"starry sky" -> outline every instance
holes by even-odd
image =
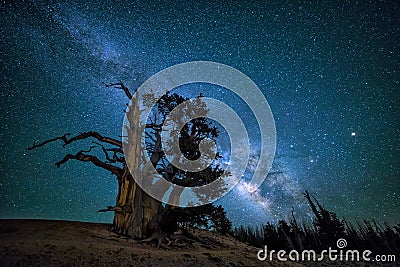
[[[198,60],[219,62],[234,67],[249,76],[261,89],[271,108],[277,128],[277,150],[271,173],[257,191],[250,194],[245,180],[216,203],[223,205],[234,225],[251,225],[288,218],[293,207],[298,218],[307,220],[311,215],[302,193],[308,189],[328,209],[349,220],[374,218],[392,223],[400,222],[399,202],[400,192],[400,116],[399,111],[400,89],[400,3],[396,1],[281,1],[277,3],[270,1],[132,1],[111,3],[70,1],[6,1],[0,3],[1,126],[0,165],[0,218],[38,218],[106,222],[112,222],[112,214],[97,214],[96,210],[115,203],[117,180],[108,172],[84,163],[71,161],[57,169],[54,164],[67,153],[73,153],[90,146],[89,141],[71,145],[64,149],[60,143],[54,143],[33,151],[24,150],[33,144],[69,132],[73,134],[93,130],[112,137],[120,137],[126,99],[122,92],[105,88],[104,83],[123,81],[131,88],[136,88],[155,73],[175,64]],[[190,97],[200,93],[224,101],[238,112],[250,133],[252,152],[246,177],[251,175],[251,167],[257,160],[259,137],[257,122],[247,106],[228,90],[205,84],[195,84],[175,89],[179,93]]]

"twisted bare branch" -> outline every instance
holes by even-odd
[[[57,137],[50,139],[38,144],[34,143],[33,146],[27,148],[26,150],[32,150],[39,147],[43,146],[47,144],[55,141],[60,140],[64,141],[65,145],[69,141],[67,137],[71,134],[69,133],[67,133],[62,136]]]
[[[123,155],[123,150],[120,148],[106,148],[101,144],[97,142],[93,142],[93,143],[98,145],[101,147],[104,154],[106,158],[109,163],[117,163],[117,162],[121,163],[125,163],[125,160],[123,156],[121,157],[120,157],[117,155],[118,153]],[[112,158],[110,157],[109,152],[112,152]]]
[[[102,83],[107,87],[111,87],[123,90],[126,95],[129,99],[130,100],[132,99],[132,95],[128,88],[124,85],[122,81],[121,81],[117,83],[113,83],[107,84],[104,82]]]
[[[107,163],[102,161],[95,156],[87,154],[83,154],[89,152],[96,146],[92,146],[89,150],[84,151],[84,150],[79,151],[77,154],[68,154],[61,160],[55,163],[55,164],[58,168],[63,164],[67,162],[72,159],[78,160],[84,162],[91,162],[95,165],[102,168],[107,170],[114,174],[118,177],[120,177],[123,171],[123,169],[113,165]]]
[[[62,135],[64,136],[57,137],[50,139],[38,144],[36,144],[26,149],[28,150],[32,150],[39,147],[43,146],[51,142],[53,142],[58,140],[62,140],[64,142],[63,147],[65,147],[69,144],[75,141],[80,140],[86,139],[90,137],[92,137],[102,142],[114,145],[118,147],[122,147],[122,142],[118,140],[108,137],[103,136],[97,132],[93,131],[89,131],[89,132],[80,133],[80,134],[76,136],[69,139],[68,140],[68,136],[71,134],[69,133]]]

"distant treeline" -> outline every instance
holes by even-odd
[[[400,254],[400,223],[393,227],[390,226],[385,222],[381,224],[373,220],[360,222],[350,223],[345,220],[340,220],[334,212],[329,211],[322,207],[316,198],[312,196],[306,191],[304,194],[310,205],[312,211],[315,216],[314,220],[310,223],[298,223],[292,210],[292,219],[288,222],[284,220],[280,220],[276,225],[269,223],[256,227],[244,227],[242,226],[234,228],[231,233],[234,237],[241,241],[260,248],[267,244],[269,249],[280,250],[282,249],[287,251],[294,250],[300,251],[310,249],[317,251],[321,251],[330,247],[337,249],[336,241],[341,238],[347,241],[346,249],[370,250],[375,254]]]

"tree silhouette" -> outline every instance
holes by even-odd
[[[240,226],[233,229],[233,236],[241,241],[257,247],[262,247],[267,244],[269,250],[279,250],[283,249],[287,251],[293,250],[302,251],[306,249],[312,249],[318,252],[326,249],[329,247],[337,248],[336,243],[338,239],[343,238],[347,241],[347,249],[357,249],[360,251],[369,250],[376,254],[386,255],[390,254],[400,256],[400,223],[391,228],[387,223],[379,224],[374,220],[370,221],[356,222],[355,225],[344,220],[339,220],[336,214],[323,208],[316,198],[305,191],[304,195],[310,205],[311,210],[314,214],[314,218],[311,224],[304,222],[300,225],[294,216],[294,211],[292,211],[292,219],[289,223],[283,220],[278,221],[277,225],[267,222],[261,229],[257,227],[246,227]]]
[[[313,197],[315,204],[313,201],[308,191],[305,191],[304,195],[308,201],[311,208],[315,216],[314,222],[314,226],[315,226],[318,233],[320,242],[323,247],[333,246],[337,240],[345,235],[345,229],[344,222],[340,221],[335,213],[324,209],[315,197]],[[316,204],[318,207],[317,209]]]
[[[180,225],[185,229],[192,228],[196,228],[213,230],[220,233],[225,234],[231,233],[232,223],[228,219],[225,211],[221,205],[215,206],[211,204],[201,206],[186,208],[180,208],[175,210],[176,217]]]
[[[90,162],[96,166],[107,170],[117,177],[118,183],[118,192],[115,205],[99,210],[99,212],[114,211],[114,218],[112,230],[118,234],[140,239],[152,240],[157,239],[159,243],[176,230],[179,216],[177,212],[186,213],[181,210],[173,211],[177,208],[169,205],[164,206],[161,202],[148,195],[137,183],[131,173],[138,173],[142,174],[143,179],[148,179],[150,183],[154,177],[148,173],[149,165],[143,165],[141,147],[141,129],[144,129],[145,136],[145,147],[150,157],[150,161],[146,164],[151,164],[164,179],[178,185],[191,187],[205,185],[215,180],[225,172],[217,163],[210,164],[207,168],[199,172],[192,172],[179,169],[169,162],[165,154],[166,148],[161,145],[162,126],[170,112],[180,104],[186,105],[185,113],[178,117],[168,118],[173,121],[182,120],[193,111],[204,116],[191,120],[179,131],[175,132],[179,139],[179,146],[184,156],[191,161],[200,157],[199,144],[205,137],[215,141],[218,136],[218,130],[211,122],[206,119],[207,110],[199,95],[190,105],[187,99],[177,94],[165,94],[154,106],[145,126],[140,124],[139,119],[141,112],[139,107],[137,94],[132,93],[122,82],[113,84],[106,84],[106,87],[121,89],[131,102],[126,112],[129,124],[124,126],[128,138],[126,142],[102,135],[94,131],[84,132],[72,137],[69,133],[45,141],[28,148],[29,151],[55,141],[63,141],[63,148],[74,142],[89,139],[95,139],[89,149],[79,151],[75,154],[68,154],[61,160],[56,163],[57,168],[72,159],[84,162]],[[204,212],[209,212],[216,228],[225,233],[230,229],[230,223],[226,218],[222,207],[214,208],[211,204],[203,207],[198,207],[197,211],[204,211],[200,217],[205,218]],[[129,168],[124,154],[124,150],[132,151],[133,155]],[[104,155],[104,160],[90,153],[95,149],[101,149]],[[204,224],[199,217],[195,223],[200,225]],[[179,203],[179,198],[171,200],[175,203]],[[195,220],[195,216],[190,218],[190,223]],[[165,193],[169,188],[161,188]],[[143,99],[145,104],[148,99]],[[220,157],[217,153],[216,159]]]

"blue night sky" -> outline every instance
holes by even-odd
[[[133,1],[109,4],[92,1],[84,4],[70,1],[2,1],[0,5],[1,85],[0,210],[0,218],[41,218],[112,222],[112,214],[97,214],[96,210],[115,203],[117,180],[108,172],[86,163],[71,161],[57,169],[54,164],[67,153],[73,153],[90,146],[90,142],[76,143],[63,149],[61,143],[53,143],[33,151],[25,151],[31,144],[69,132],[73,134],[93,130],[117,139],[121,133],[126,97],[121,91],[108,89],[101,83],[122,81],[133,90],[155,73],[175,64],[198,60],[219,62],[234,67],[249,76],[263,92],[274,115],[277,132],[277,149],[272,171],[258,191],[250,195],[243,183],[217,202],[223,205],[234,224],[255,224],[287,218],[293,206],[299,219],[309,218],[310,212],[302,192],[309,189],[328,210],[335,211],[341,218],[354,219],[374,218],[392,223],[400,222],[399,200],[400,194],[400,116],[399,111],[400,89],[400,3],[396,1],[273,2],[269,3],[243,1],[191,2],[177,1],[165,2]],[[182,94],[193,97],[200,92],[225,102],[237,111],[254,137],[252,141],[257,152],[257,123],[247,107],[229,91],[205,84],[176,89]]]

